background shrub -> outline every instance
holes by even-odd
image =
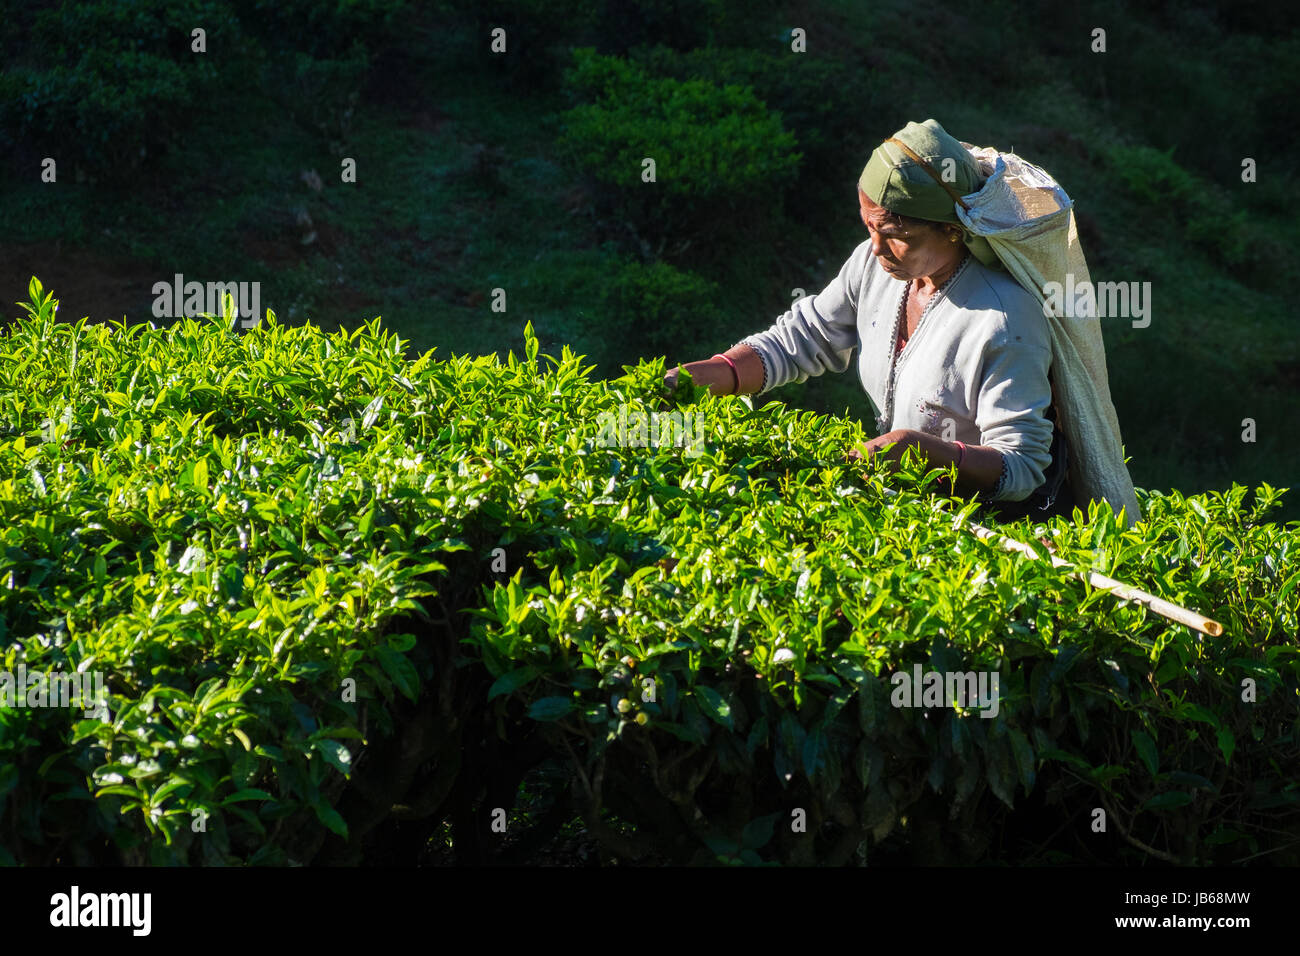
[[[30,138],[48,154],[71,157],[92,175],[120,177],[138,167],[145,158],[187,133],[198,117],[193,106],[218,86],[222,62],[239,49],[240,29],[227,4],[214,0],[184,0],[178,3],[147,0],[134,4],[65,2],[35,15],[30,50],[42,51],[40,56],[20,59],[7,82],[0,121],[21,136]],[[207,55],[191,53],[191,32],[197,25],[206,30]]]
[[[560,147],[597,182],[608,186],[613,212],[659,243],[656,254],[662,253],[670,237],[678,243],[676,252],[688,241],[705,244],[727,237],[746,236],[745,221],[779,218],[781,186],[793,177],[800,158],[793,137],[749,88],[733,85],[718,87],[703,81],[654,77],[628,61],[599,55],[589,48],[574,51],[574,66],[565,76],[573,95],[594,100],[576,105],[561,116],[565,128]],[[650,184],[642,179],[646,157],[655,160],[656,181]]]
[[[802,185],[801,198],[806,198],[807,190],[843,173],[845,155],[868,157],[879,141],[871,141],[864,118],[875,115],[882,104],[877,80],[871,71],[837,58],[809,57],[792,53],[787,45],[773,44],[771,51],[722,46],[679,51],[663,46],[643,47],[629,53],[629,59],[653,75],[666,76],[682,80],[701,80],[720,85],[734,84],[750,87],[768,108],[781,116],[783,128],[795,137],[801,159],[795,189]]]

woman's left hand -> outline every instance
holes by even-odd
[[[895,447],[885,454],[889,458],[895,460],[900,457],[903,449],[905,436],[900,432],[890,432],[871,440],[864,445],[858,445],[851,447],[847,453],[846,458],[853,460],[862,460],[869,459],[889,445],[895,444]]]

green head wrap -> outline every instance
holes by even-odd
[[[985,178],[971,154],[935,120],[928,119],[923,123],[910,122],[892,137],[873,152],[860,177],[859,186],[869,199],[895,214],[934,222],[960,223],[956,210],[959,198],[976,192],[983,186]],[[975,235],[962,225],[962,240],[970,251],[985,267],[1002,268],[1000,262],[986,239]]]

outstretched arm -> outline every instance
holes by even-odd
[[[749,345],[739,344],[722,353],[732,359],[736,367],[735,374],[728,363],[718,358],[690,362],[669,370],[664,377],[665,385],[671,388],[677,384],[678,368],[686,368],[695,384],[709,387],[711,394],[719,395],[756,393],[762,387],[764,371],[762,362],[757,352]],[[739,378],[739,389],[735,388],[737,373]]]
[[[800,297],[770,328],[750,336],[724,353],[736,362],[740,382],[737,390],[730,365],[718,358],[685,364],[697,384],[709,386],[713,394],[747,394],[770,390],[790,382],[802,382],[827,371],[844,372],[849,366],[853,350],[859,343],[856,306],[864,273],[869,263],[870,241],[858,246],[838,274],[819,294]],[[675,384],[676,369],[664,376],[666,384]]]

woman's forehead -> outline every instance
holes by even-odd
[[[871,219],[884,222],[889,221],[895,222],[900,221],[900,217],[871,200],[859,186],[858,192],[860,205],[864,215]]]

